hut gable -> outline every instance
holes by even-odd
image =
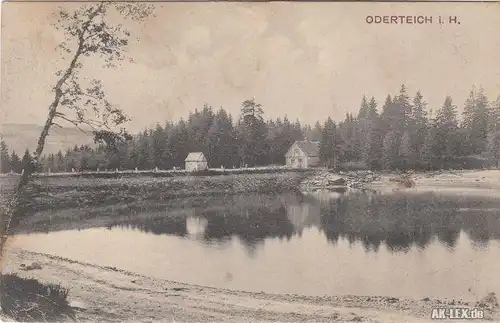
[[[294,150],[295,150],[299,149],[304,156],[311,157],[319,157],[319,143],[315,141],[309,141],[306,140],[302,141],[295,141],[291,147],[290,148],[286,155],[288,157],[294,155]]]
[[[309,157],[319,157],[319,144],[318,142],[308,141],[304,140],[306,141],[296,141],[296,145]]]
[[[204,162],[207,160],[202,152],[191,152],[193,153],[189,153],[185,160],[185,162]]]

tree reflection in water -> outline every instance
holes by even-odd
[[[305,229],[312,226],[323,232],[330,243],[335,244],[342,238],[352,243],[361,243],[367,251],[377,251],[383,245],[393,252],[405,252],[414,247],[424,249],[433,241],[437,241],[451,250],[455,247],[461,232],[466,233],[477,248],[485,248],[490,240],[500,240],[500,199],[469,197],[454,195],[441,195],[434,193],[406,194],[402,193],[384,194],[350,193],[352,194],[338,194],[328,198],[291,194],[271,196],[237,196],[217,207],[193,208],[182,216],[171,217],[162,213],[146,218],[130,218],[114,225],[136,228],[149,233],[188,236],[187,223],[198,223],[194,237],[209,242],[222,243],[236,237],[245,245],[250,253],[254,252],[257,246],[267,238],[290,239],[294,236],[300,236]],[[205,205],[218,205],[216,201],[211,200]]]

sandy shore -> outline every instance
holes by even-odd
[[[77,311],[77,321],[147,321],[192,322],[296,322],[300,321],[317,322],[377,322],[398,323],[405,322],[414,323],[431,321],[430,316],[433,307],[474,306],[475,304],[446,303],[438,300],[413,300],[384,297],[335,296],[309,297],[294,295],[277,295],[234,291],[191,285],[151,278],[113,268],[105,267],[12,248],[4,272],[16,271],[21,277],[34,277],[44,282],[53,282],[60,283],[70,288],[70,301]],[[41,264],[42,269],[30,271],[19,271],[19,265],[34,262]],[[500,321],[500,312],[488,310],[485,322]]]
[[[379,179],[371,183],[367,184],[367,188],[380,191],[387,191],[400,190],[404,189],[409,191],[438,190],[441,192],[458,192],[474,194],[475,193],[492,193],[496,191],[500,191],[500,170],[484,170],[480,171],[474,170],[469,171],[449,171],[426,173],[415,173],[412,177],[415,182],[415,187],[408,189],[404,188],[393,180],[399,176],[392,174],[382,174]]]

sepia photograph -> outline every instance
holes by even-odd
[[[1,3],[0,192],[0,322],[364,322],[368,323],[500,322],[500,64],[500,8],[497,3],[395,2],[77,2],[14,1]]]

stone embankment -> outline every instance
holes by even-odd
[[[311,192],[313,191],[326,190],[336,191],[341,190],[345,190],[349,188],[356,189],[363,189],[367,184],[380,179],[380,176],[371,171],[336,172],[327,170],[321,170],[306,178],[301,184],[301,190]]]

